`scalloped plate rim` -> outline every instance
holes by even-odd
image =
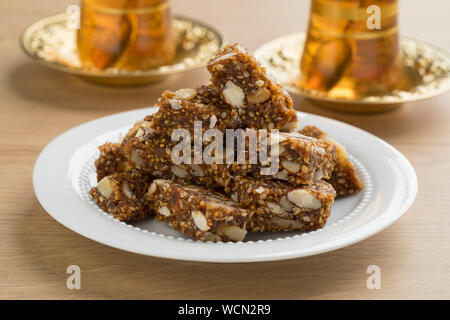
[[[319,229],[310,237],[299,237],[278,241],[278,239],[262,241],[231,243],[206,243],[153,234],[149,231],[139,232],[133,227],[110,217],[111,223],[104,216],[91,214],[92,209],[74,190],[71,182],[69,161],[74,161],[73,156],[75,152],[65,156],[68,162],[58,163],[58,152],[67,148],[67,142],[85,136],[93,139],[103,133],[118,127],[117,123],[131,126],[130,119],[138,120],[146,113],[156,111],[153,107],[124,112],[93,120],[68,130],[51,141],[42,151],[36,161],[33,173],[33,187],[36,195],[43,208],[56,220],[71,230],[90,239],[112,247],[135,253],[163,258],[192,261],[231,263],[283,260],[308,256],[335,250],[363,240],[386,228],[404,214],[414,201],[417,191],[417,178],[414,169],[407,159],[396,149],[382,140],[365,131],[339,121],[311,114],[298,112],[299,116],[319,122],[329,123],[330,127],[343,128],[357,134],[393,156],[398,166],[396,173],[409,178],[401,184],[405,190],[404,198],[395,209],[388,208],[371,220],[350,232],[339,234],[340,227]],[[304,248],[300,248],[304,241],[309,242],[322,239],[328,233],[333,241],[322,241]],[[88,220],[76,219],[66,212],[87,215]],[[86,145],[86,141],[79,141],[78,149]],[[66,199],[70,202],[70,207],[63,203]],[[55,200],[52,196],[62,197]]]

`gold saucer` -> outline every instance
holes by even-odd
[[[109,68],[102,71],[87,70],[83,68],[77,54],[76,41],[76,31],[67,27],[68,14],[63,14],[45,18],[29,26],[22,34],[20,39],[21,45],[26,54],[34,60],[50,68],[77,75],[89,80],[104,84],[115,85],[135,85],[153,82],[165,76],[189,70],[203,66],[210,57],[224,45],[224,38],[218,31],[207,25],[187,17],[175,16],[173,24],[177,46],[176,58],[173,64],[143,71],[126,71],[113,68]]]
[[[269,73],[275,78],[290,92],[301,96],[321,106],[345,112],[378,112],[392,109],[404,103],[426,99],[440,95],[450,89],[450,55],[443,50],[429,44],[409,38],[401,38],[401,46],[403,57],[403,64],[406,76],[412,85],[409,91],[396,90],[387,95],[379,96],[368,96],[353,100],[345,99],[339,99],[328,97],[325,93],[312,90],[302,90],[296,85],[300,76],[300,59],[305,37],[305,33],[297,33],[278,38],[267,43],[256,50],[255,55],[267,68]]]

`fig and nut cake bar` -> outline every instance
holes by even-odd
[[[100,154],[99,158],[95,161],[95,165],[97,174],[97,181],[99,181],[106,176],[116,173],[126,172],[131,170],[134,168],[134,164],[124,156],[118,143],[111,143],[107,142],[99,147]]]
[[[118,173],[103,177],[98,183],[97,187],[90,190],[90,195],[101,209],[121,221],[129,221],[142,219],[152,215],[152,209],[151,204],[144,198],[153,179],[147,174],[135,168],[133,171]]]
[[[250,220],[252,215],[248,210],[242,208],[235,202],[223,195],[214,191],[193,185],[178,184],[170,180],[157,179],[153,181],[148,190],[146,198],[153,203],[157,218],[168,223],[172,227],[186,235],[198,240],[209,241],[242,241],[247,233],[246,226]]]
[[[181,89],[174,92],[168,91],[164,91],[157,104],[159,111],[152,116],[151,127],[157,132],[171,136],[172,132],[177,129],[184,129],[188,130],[192,138],[194,137],[194,122],[200,122],[202,125],[202,134],[209,129],[217,129],[223,132],[227,129],[232,129],[242,126],[236,111],[232,109],[222,101],[219,94],[214,88],[205,86],[200,86],[194,89],[190,88]]]
[[[256,143],[256,149],[259,154],[263,153],[267,155],[267,161],[262,163],[258,162],[257,165],[247,166],[245,164],[240,167],[235,165],[231,170],[234,174],[258,176],[266,177],[268,173],[261,173],[261,168],[277,168],[276,172],[271,174],[273,179],[285,180],[294,185],[311,184],[318,180],[330,177],[335,164],[336,152],[335,146],[325,141],[305,136],[296,132],[283,132],[267,131],[267,142],[263,145],[259,139]],[[247,160],[250,159],[251,154],[255,152],[255,148],[252,149],[247,142]],[[278,163],[275,165],[271,163],[273,157]],[[245,129],[243,135],[247,135],[247,131],[253,129]],[[272,172],[268,170],[265,172]]]
[[[318,229],[324,226],[330,214],[331,205],[333,204],[336,194],[331,185],[323,181],[319,181],[311,185],[307,185],[299,187],[294,187],[284,182],[265,179],[257,179],[250,177],[234,177],[232,184],[224,190],[230,195],[231,199],[235,201],[245,208],[254,213],[250,222],[247,226],[247,230],[254,232],[261,231],[267,231],[272,232],[297,230],[304,231],[309,231]]]
[[[328,219],[335,197],[358,192],[362,187],[354,166],[349,160],[345,148],[316,127],[309,126],[298,132],[294,132],[299,122],[289,95],[246,50],[235,44],[224,47],[206,66],[212,77],[209,85],[163,92],[156,106],[160,108],[156,113],[148,116],[134,125],[120,143],[107,143],[100,147],[100,156],[95,163],[99,184],[89,192],[100,208],[123,222],[155,216],[189,237],[204,241],[242,241],[248,232],[311,231],[323,227]],[[217,131],[209,131],[214,139],[204,139],[208,129],[216,129],[224,140],[217,143]],[[171,137],[176,129],[184,129],[184,134]],[[199,133],[202,139],[200,150],[196,138]],[[211,164],[211,158],[222,161]]]
[[[293,107],[292,99],[282,86],[273,79],[267,75],[265,68],[258,62],[245,49],[235,44],[226,46],[213,58],[207,63],[207,68],[211,75],[211,83],[220,93],[224,101],[229,104],[232,108],[238,111],[244,127],[260,129],[278,129],[282,131],[293,131],[297,126],[297,115]]]
[[[154,176],[159,178],[176,180],[177,182],[192,183],[205,186],[216,189],[222,187],[230,178],[227,169],[224,165],[217,165],[213,164],[209,165],[203,163],[199,164],[195,164],[191,156],[191,164],[183,163],[176,164],[172,158],[172,151],[178,142],[172,141],[167,135],[151,132],[140,135],[142,125],[146,126],[148,122],[146,121],[137,124],[132,128],[133,132],[129,132],[123,141],[121,147],[123,154],[138,168]],[[132,135],[135,131],[135,136]]]
[[[191,148],[191,164],[182,163],[176,164],[172,158],[172,152],[178,143],[171,140],[168,135],[157,133],[151,131],[146,133],[145,128],[149,122],[144,120],[133,127],[122,142],[122,152],[136,167],[148,172],[155,176],[167,179],[184,179],[184,182],[194,183],[214,188],[226,186],[231,176],[236,175],[266,176],[272,171],[261,172],[262,168],[276,168],[272,178],[285,180],[295,185],[310,184],[323,178],[330,178],[335,161],[336,151],[335,146],[325,141],[319,140],[293,132],[289,133],[283,132],[267,132],[265,146],[259,143],[260,139],[255,136],[254,147],[249,146],[250,139],[245,138],[250,135],[250,130],[255,134],[255,130],[251,129],[245,129],[236,131],[239,140],[246,144],[245,149],[249,150],[239,162],[234,157],[232,163],[226,159],[226,152],[222,148],[221,164],[194,164],[193,153]],[[257,161],[263,151],[266,146],[267,163],[250,163],[250,153],[260,153],[255,155]],[[277,162],[276,164],[269,163],[274,155]]]
[[[313,137],[322,141],[326,141],[329,143],[334,145],[337,151],[336,163],[330,178],[326,179],[333,187],[336,190],[337,196],[342,196],[351,195],[359,192],[363,188],[363,184],[357,175],[356,170],[352,162],[348,158],[347,152],[344,146],[328,136],[325,132],[314,126],[308,126],[299,131],[304,135]]]

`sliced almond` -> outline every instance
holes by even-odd
[[[244,229],[240,228],[236,226],[230,226],[228,227],[223,227],[221,230],[222,234],[226,236],[231,240],[235,242],[241,241],[244,240],[245,237],[247,233],[248,232]]]
[[[260,104],[268,100],[271,96],[271,92],[266,88],[260,88],[255,94],[251,94],[247,95],[247,102],[251,104]]]
[[[319,169],[321,170],[317,170],[315,173],[315,180],[320,180],[324,177],[323,170]]]
[[[288,212],[291,212],[294,206],[293,205],[287,198],[288,197],[284,196],[280,199],[280,204],[282,208]]]
[[[150,129],[152,124],[152,121],[142,121],[141,127],[146,129]]]
[[[199,230],[204,231],[208,231],[210,228],[207,223],[207,221],[204,215],[198,210],[195,210],[191,212],[191,215],[193,219],[194,223]]]
[[[136,137],[138,138],[139,137],[143,136],[145,133],[145,131],[141,128],[139,128],[135,136]]]
[[[299,172],[300,168],[300,164],[297,162],[292,161],[288,160],[283,160],[281,163],[282,166],[287,170],[292,173],[296,173]]]
[[[170,99],[168,100],[170,104],[170,105],[173,110],[180,110],[182,107],[182,105],[179,100],[175,99]]]
[[[298,189],[296,190],[290,191],[287,195],[288,200],[295,204],[297,206],[301,208],[310,209],[317,209],[321,208],[322,205],[320,201],[316,199],[312,193],[306,190]]]
[[[276,214],[282,214],[283,210],[278,204],[272,202],[268,202],[267,201],[266,206],[270,211],[271,213]]]
[[[154,182],[150,185],[150,186],[148,190],[147,195],[152,195],[156,190],[156,184],[158,183]]]
[[[180,89],[176,91],[175,90],[175,95],[183,99],[189,100],[193,98],[197,95],[197,91],[195,89],[189,88],[183,88],[185,89]]]
[[[238,108],[239,108],[243,107],[245,95],[242,89],[233,82],[229,80],[225,85],[223,90],[222,93],[226,102],[232,106]]]
[[[261,186],[256,189],[254,191],[260,194],[264,192],[266,189],[263,187]]]
[[[124,183],[122,187],[122,189],[124,193],[127,197],[131,199],[135,199],[135,197],[133,193],[132,193],[128,183]]]
[[[167,206],[163,206],[158,209],[158,213],[166,217],[169,217],[171,213],[169,208]]]
[[[265,83],[265,81],[261,79],[260,79],[256,81],[255,80],[255,85],[258,87],[263,87]]]
[[[214,115],[212,115],[210,119],[210,127],[211,129],[214,128],[217,122],[217,117]]]
[[[207,241],[218,242],[222,240],[220,236],[216,234],[209,232],[206,233],[205,241]]]
[[[274,178],[282,180],[288,180],[288,176],[286,170],[281,170],[283,171],[278,171],[274,176]]]
[[[100,180],[97,186],[98,191],[106,198],[110,198],[113,193],[112,182],[110,178],[108,177],[104,177],[104,178]]]

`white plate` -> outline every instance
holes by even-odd
[[[156,108],[146,108],[117,114],[92,121],[74,128],[57,137],[42,151],[36,162],[33,175],[33,186],[38,199],[46,211],[54,218],[69,229],[95,241],[117,248],[141,254],[174,259],[213,262],[250,262],[289,259],[317,254],[340,248],[362,240],[384,229],[400,217],[413,204],[417,191],[417,177],[411,164],[399,151],[378,138],[358,128],[330,119],[306,113],[298,113],[302,125],[315,125],[330,133],[328,134],[345,145],[365,185],[363,191],[355,196],[336,200],[329,219],[325,227],[316,231],[304,233],[299,232],[279,233],[250,233],[244,242],[234,243],[206,243],[192,240],[171,229],[165,224],[151,219],[131,224],[120,222],[99,209],[87,193],[96,183],[94,161],[98,156],[97,147],[107,141],[117,141],[133,123],[148,114],[155,112]]]

